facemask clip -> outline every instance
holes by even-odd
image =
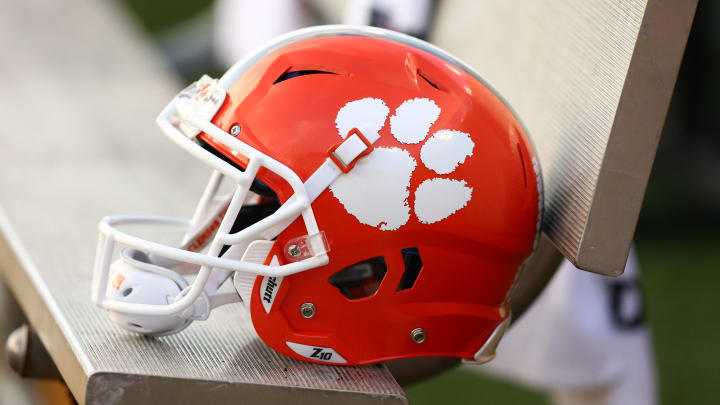
[[[284,245],[283,252],[286,260],[290,262],[295,262],[329,253],[330,249],[324,230],[319,232],[311,235],[306,235],[291,239]]]
[[[215,115],[222,105],[226,97],[226,92],[215,80],[204,74],[199,80],[191,84],[177,95],[175,100],[175,113],[171,116],[170,121],[177,126],[180,131],[189,138],[194,138],[202,131],[186,121],[190,117],[202,120],[210,120]]]

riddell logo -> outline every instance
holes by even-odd
[[[199,251],[209,240],[215,233],[219,227],[226,212],[228,207],[226,205],[206,227],[204,230],[196,235],[195,238],[188,243],[186,250],[194,252]]]
[[[268,280],[265,289],[263,297],[263,301],[267,302],[268,304],[272,304],[273,294],[274,290],[277,285],[276,277],[268,277]]]
[[[218,229],[221,222],[221,218],[217,218],[188,246],[187,250],[194,252],[199,250],[204,245],[215,232]]]

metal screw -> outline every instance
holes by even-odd
[[[301,314],[304,318],[309,319],[313,317],[315,315],[316,311],[314,304],[307,302],[309,303],[304,303],[300,306],[300,310]]]
[[[289,255],[294,258],[299,257],[301,254],[301,250],[299,246],[294,244],[288,247],[288,251],[287,249]]]
[[[236,124],[230,128],[230,134],[234,136],[236,136],[240,134],[241,130],[241,126]]]
[[[416,328],[411,331],[410,336],[411,340],[416,343],[419,344],[423,343],[426,339],[426,332],[421,328]]]

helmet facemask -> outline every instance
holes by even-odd
[[[317,226],[306,187],[297,175],[285,165],[244,143],[216,126],[210,121],[223,104],[226,92],[216,81],[205,76],[184,90],[163,110],[157,121],[162,130],[174,141],[193,155],[213,167],[214,171],[191,220],[175,218],[129,216],[104,218],[99,225],[100,233],[93,282],[93,302],[122,318],[121,327],[147,334],[164,334],[177,332],[189,324],[187,320],[206,319],[213,306],[239,301],[217,291],[233,272],[255,275],[281,277],[328,264],[327,243]],[[265,257],[258,261],[256,250],[266,251],[276,236],[298,217],[302,218],[308,233],[294,244],[304,246],[300,254],[293,254],[289,263],[277,266],[264,263]],[[185,228],[185,236],[180,248],[172,247],[139,238],[120,231],[116,225],[137,224]],[[286,181],[295,193],[279,206],[271,190],[256,178],[260,169],[268,170]],[[244,170],[196,138],[202,131],[226,147],[245,157],[248,162]],[[126,283],[143,281],[158,286],[158,297],[118,293],[123,279]],[[220,183],[226,178],[236,185],[231,196],[219,196]],[[172,328],[162,321],[148,323],[154,316],[159,320],[172,315],[178,319]],[[197,272],[193,284],[188,284],[180,273]],[[111,262],[116,245],[126,248],[118,260]],[[143,317],[144,322],[131,322],[132,316]],[[265,202],[243,205],[248,200],[260,200]],[[169,294],[174,284],[180,294]],[[199,252],[205,245],[209,245],[205,253]],[[253,193],[253,188],[265,197]]]

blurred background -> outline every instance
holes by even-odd
[[[720,378],[717,362],[720,357],[720,322],[716,312],[720,282],[720,139],[720,33],[716,26],[720,18],[720,2],[700,1],[669,111],[636,233],[637,252],[642,270],[641,282],[645,296],[645,313],[650,324],[656,353],[661,401],[668,404],[683,403],[716,403]],[[211,0],[117,0],[118,6],[127,13],[128,18],[175,70],[180,81],[190,83],[204,73],[217,77],[225,71],[237,51],[224,48],[215,22],[220,18],[218,5]],[[544,394],[506,381],[480,376],[463,369],[456,369],[405,389],[413,404],[486,402],[536,404],[549,403]],[[302,15],[298,24],[307,25],[342,22],[345,11],[345,1],[308,1],[299,2]],[[432,42],[432,25],[428,31],[416,33]],[[243,38],[248,44],[263,38]],[[241,18],[238,24],[254,24]]]

